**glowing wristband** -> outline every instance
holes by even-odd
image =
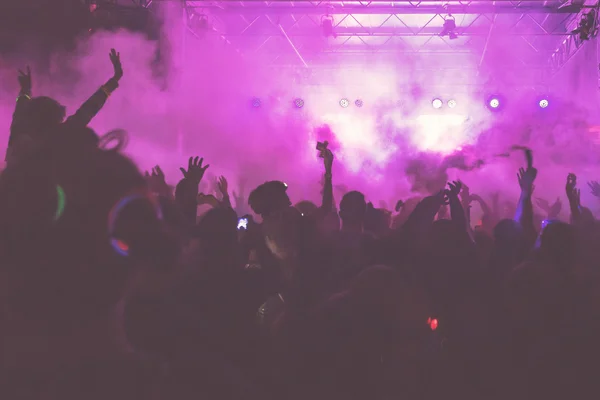
[[[143,199],[148,199],[155,208],[156,216],[159,220],[163,219],[162,211],[157,199],[145,193],[133,193],[122,198],[113,206],[109,213],[108,222],[108,232],[110,236],[110,244],[117,253],[122,256],[129,256],[129,244],[114,236],[114,229],[120,212],[129,204],[133,201]]]
[[[17,102],[23,97],[24,97],[29,100],[31,100],[31,97],[29,95],[25,94],[21,95],[19,95],[16,100]]]
[[[66,204],[66,196],[64,190],[60,185],[56,185],[57,199],[57,206],[54,217],[54,221],[56,221],[61,217],[64,212]]]

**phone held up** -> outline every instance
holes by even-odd
[[[243,217],[238,220],[237,229],[240,230],[247,230],[248,228],[248,223],[249,221],[247,217]]]
[[[322,142],[317,142],[316,149],[318,152],[319,150],[319,157],[323,158],[324,157],[324,153],[327,148],[329,143],[326,141]]]

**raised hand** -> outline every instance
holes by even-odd
[[[523,191],[530,194],[533,193],[534,187],[533,185],[537,176],[537,169],[533,168],[523,169],[525,168],[520,168],[518,174],[517,174],[519,185]]]
[[[170,192],[170,188],[166,183],[165,176],[161,168],[158,165],[152,168],[151,172],[145,171],[145,177],[151,191],[154,193],[162,195],[166,195]]]
[[[598,198],[600,198],[600,183],[597,182],[599,181],[591,181],[587,183],[591,191],[592,195]]]
[[[536,203],[538,207],[548,214],[550,213],[551,206],[547,200],[540,198],[536,198]]]
[[[450,198],[458,198],[458,196],[461,192],[462,187],[462,183],[459,181],[455,181],[451,182],[448,182],[448,189],[445,191],[449,199]]]
[[[209,167],[209,165],[203,166],[203,158],[198,157],[190,157],[188,163],[188,169],[180,168],[180,172],[181,171],[185,179],[189,179],[197,183],[200,183],[206,171]]]
[[[111,49],[109,56],[111,63],[113,64],[114,74],[113,76],[117,81],[121,79],[123,75],[123,71],[121,62],[120,57],[120,53],[116,52],[116,50],[115,49]]]
[[[29,66],[26,67],[26,72],[21,71],[23,70],[18,70],[18,81],[20,85],[21,93],[27,94],[31,93],[32,88],[32,84],[31,71]]]
[[[228,197],[228,182],[224,176],[222,176],[218,178],[217,183],[217,187],[219,191],[222,195],[224,197]]]
[[[569,173],[567,177],[566,185],[565,188],[567,196],[570,200],[575,193],[577,182],[577,177],[574,173]]]

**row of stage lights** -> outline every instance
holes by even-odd
[[[293,105],[297,108],[303,108],[305,103],[302,98],[295,98],[293,101]],[[347,98],[343,98],[339,101],[339,105],[344,108],[350,107],[351,102]],[[259,98],[252,98],[251,104],[253,108],[257,108],[261,107],[262,103]],[[361,108],[364,104],[363,100],[359,99],[354,100],[354,106]]]
[[[504,106],[505,102],[501,96],[491,95],[486,102],[486,106],[492,111],[500,111]],[[455,108],[457,105],[457,100],[451,99],[445,102],[439,98],[434,98],[431,103],[432,107],[435,109],[441,109],[445,105],[449,108]],[[549,100],[545,98],[540,98],[538,102],[539,108],[544,109],[550,105]],[[301,98],[295,98],[292,103],[296,108],[300,108],[304,107],[305,101]],[[343,98],[339,101],[339,105],[343,108],[349,107],[351,103],[347,98]],[[252,107],[257,108],[261,107],[261,100],[258,98],[252,98]],[[354,101],[354,106],[361,108],[364,104],[362,99],[358,99]]]
[[[500,111],[504,106],[506,102],[501,96],[493,95],[488,97],[486,106],[492,111]],[[537,100],[537,106],[541,109],[547,109],[550,104],[549,100],[544,97],[539,97]]]
[[[501,96],[493,95],[487,98],[486,102],[486,106],[492,111],[500,111],[504,107],[505,103],[504,99]],[[432,107],[435,109],[441,109],[444,105],[444,101],[439,98],[434,98],[431,103]],[[544,98],[538,98],[538,106],[542,109],[546,109],[550,104],[548,99]],[[446,102],[447,108],[452,108],[456,107],[457,103],[455,99],[451,99]]]

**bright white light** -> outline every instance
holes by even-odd
[[[457,103],[456,100],[452,100],[454,99],[450,100],[449,100],[447,104],[449,108],[452,108],[456,107]]]
[[[496,98],[492,98],[489,103],[490,107],[494,108],[498,108],[500,104],[500,101]]]
[[[360,113],[349,115],[342,112],[327,114],[323,115],[319,118],[319,122],[328,124],[340,145],[340,149],[336,153],[336,158],[349,170],[353,172],[359,172],[369,174],[372,170],[380,167],[386,165],[389,160],[397,151],[397,145],[388,141],[380,133],[377,128],[376,120],[370,116],[365,116]],[[311,156],[314,157],[314,145],[311,145]]]
[[[341,107],[346,108],[348,107],[350,103],[348,99],[344,98],[342,99],[341,99],[339,104],[340,104]]]
[[[541,108],[545,108],[548,107],[549,103],[548,100],[544,99],[543,99],[539,101],[539,105]]]
[[[440,109],[443,105],[443,104],[442,100],[436,98],[432,101],[432,105],[434,109]]]
[[[411,141],[419,150],[426,151],[432,151],[445,154],[453,152],[465,145],[469,143],[472,139],[468,133],[468,127],[466,123],[468,117],[461,115],[439,115],[421,115],[416,118],[415,123],[415,129],[411,137]]]

